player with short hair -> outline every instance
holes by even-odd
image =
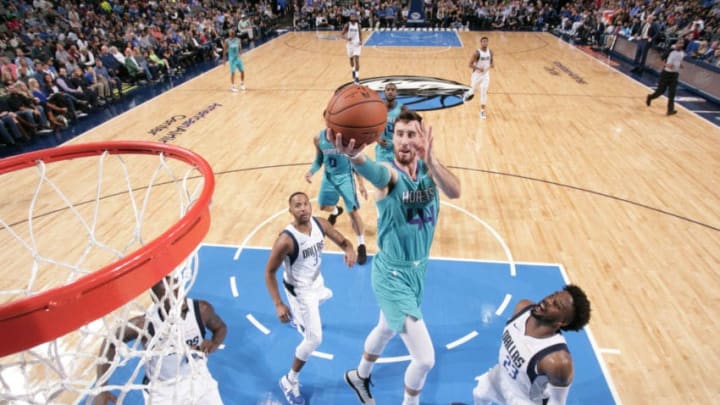
[[[119,328],[116,333],[117,339],[125,343],[136,340],[150,353],[145,361],[145,379],[147,387],[143,392],[145,402],[155,405],[223,405],[217,382],[211,375],[207,367],[207,355],[216,351],[224,340],[227,333],[227,327],[209,302],[178,296],[177,281],[171,276],[167,276],[152,287],[154,304],[150,307],[147,313],[130,319],[127,324]],[[111,365],[116,355],[117,349],[112,340],[106,339],[101,346],[100,357],[104,359],[97,367],[98,380],[107,385]],[[109,391],[104,391],[93,399],[93,405],[103,405],[117,402],[117,397]],[[181,317],[178,325],[169,315],[176,305],[180,305]],[[183,343],[191,348],[188,355],[188,349],[177,347],[177,330],[182,330]],[[206,329],[213,333],[210,339],[205,338]],[[192,356],[192,360],[186,357],[180,356]],[[168,290],[173,292],[167,295]]]
[[[357,12],[353,11],[350,15],[350,19],[349,22],[345,24],[341,35],[345,38],[347,42],[346,45],[347,53],[352,71],[352,76],[354,83],[359,84],[359,76],[360,64],[359,60],[362,46],[362,35]]]
[[[356,190],[359,190],[363,198],[367,200],[367,192],[362,178],[355,173],[347,156],[337,151],[333,140],[328,139],[329,129],[323,129],[313,139],[316,151],[316,157],[310,169],[304,176],[307,182],[311,184],[311,178],[320,168],[324,167],[318,200],[321,210],[332,212],[327,219],[333,226],[338,218],[344,211],[337,203],[342,196],[345,206],[351,220],[351,224],[358,241],[357,256],[357,262],[361,265],[365,264],[367,259],[367,251],[364,238],[364,223],[359,212],[360,205]]]
[[[387,109],[387,123],[384,131],[378,139],[375,148],[375,160],[378,162],[390,162],[394,161],[393,135],[395,122],[398,116],[402,111],[406,111],[408,108],[397,100],[398,89],[396,83],[387,83],[384,88],[384,92]]]
[[[244,81],[245,77],[243,61],[240,56],[241,50],[241,41],[236,35],[236,31],[230,28],[229,33],[229,37],[224,41],[223,52],[223,59],[230,64],[231,82],[231,91],[235,92],[239,91],[235,84],[235,72],[240,71],[240,89],[245,90],[246,89]]]
[[[342,135],[334,134],[336,150],[348,155],[356,171],[376,187],[375,195],[378,214],[377,230],[379,250],[372,262],[372,287],[380,308],[378,323],[365,340],[364,349],[357,369],[346,371],[345,379],[363,404],[375,404],[370,389],[370,375],[375,363],[392,337],[399,333],[412,359],[404,376],[404,405],[417,405],[422,388],[435,360],[433,345],[420,309],[423,294],[425,274],[438,217],[440,191],[450,198],[459,198],[461,190],[459,179],[443,165],[434,154],[432,128],[422,123],[422,117],[414,111],[405,111],[400,113],[395,123],[393,139],[395,157],[393,162],[377,163],[361,152],[365,145],[355,146],[355,140],[350,140],[347,146],[342,145]]]
[[[321,267],[325,235],[344,250],[344,259],[347,266],[352,267],[356,258],[353,245],[325,219],[312,216],[312,207],[307,194],[298,191],[289,197],[289,211],[293,217],[293,222],[287,226],[275,241],[269,256],[265,272],[265,280],[268,291],[274,303],[278,319],[284,323],[293,320],[303,339],[296,349],[292,365],[288,373],[281,377],[279,384],[288,402],[292,405],[301,405],[306,402],[299,390],[299,373],[315,349],[322,343],[322,328],[319,309],[320,304],[332,297],[332,291],[325,287]],[[284,267],[282,280],[290,308],[284,304],[280,296],[275,273],[282,263]]]
[[[477,384],[473,391],[474,405],[506,404],[531,405],[564,405],[574,376],[573,363],[562,331],[579,331],[589,322],[591,310],[590,303],[585,293],[579,286],[567,285],[563,289],[543,298],[538,304],[528,300],[522,300],[516,305],[514,313],[504,328],[499,353],[499,362],[488,372],[476,378]]]
[[[481,46],[473,54],[468,66],[472,69],[470,89],[463,97],[464,102],[470,99],[474,94],[475,88],[480,87],[480,94],[481,110],[480,115],[482,120],[486,119],[485,107],[487,100],[487,94],[490,78],[489,70],[494,67],[493,52],[488,49],[488,37],[482,37],[480,42]]]

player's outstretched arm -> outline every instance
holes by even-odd
[[[413,125],[418,137],[415,147],[418,154],[426,164],[433,179],[446,196],[452,199],[459,198],[461,193],[461,186],[458,178],[451,172],[438,160],[434,157],[433,148],[433,142],[432,127],[421,123],[418,121],[413,121]]]
[[[397,181],[397,173],[393,170],[370,159],[362,152],[367,145],[363,144],[356,147],[354,138],[350,140],[347,146],[343,145],[342,140],[342,135],[339,133],[331,133],[335,138],[335,145],[338,152],[348,155],[356,172],[367,180],[383,193],[387,193],[387,187]]]
[[[284,258],[292,252],[293,246],[290,237],[285,234],[281,234],[275,242],[270,253],[266,266],[265,275],[266,286],[274,304],[278,318],[281,322],[285,323],[290,321],[290,313],[289,308],[285,305],[280,296],[277,280],[275,275]]]
[[[565,405],[574,374],[572,360],[569,352],[565,351],[558,351],[545,356],[538,364],[538,369],[539,373],[545,374],[548,378],[549,383],[547,391],[549,395],[547,405]]]
[[[311,177],[322,167],[324,156],[322,151],[319,146],[319,135],[314,136],[314,143],[316,154],[315,159],[309,171],[305,175],[305,180],[309,183],[311,183]]]
[[[227,326],[215,311],[213,307],[209,302],[202,300],[199,301],[200,314],[203,321],[207,327],[212,333],[212,338],[203,340],[199,348],[199,350],[207,354],[213,353],[221,345],[225,338],[227,333]]]
[[[315,217],[322,227],[327,237],[331,239],[334,243],[344,251],[344,260],[347,266],[351,267],[355,264],[356,258],[356,253],[353,244],[346,238],[328,221],[324,218]]]

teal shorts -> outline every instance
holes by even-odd
[[[239,58],[231,58],[229,59],[230,71],[231,73],[235,73],[237,71],[244,72],[244,65],[241,59]]]
[[[374,257],[372,264],[371,284],[379,306],[386,318],[389,326],[393,331],[402,332],[407,315],[419,320],[424,318],[420,309],[424,286],[424,280],[428,262],[428,259],[411,262],[387,260],[381,252]]]
[[[356,210],[360,208],[359,201],[356,191],[356,187],[353,175],[343,175],[330,177],[324,172],[321,184],[318,199],[319,206],[332,206],[337,205],[341,196],[345,204],[345,208],[348,213]]]

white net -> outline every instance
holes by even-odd
[[[73,283],[98,269],[115,262],[148,243],[178,222],[196,202],[204,187],[204,178],[195,166],[163,155],[105,154],[56,162],[48,164],[38,160],[33,167],[16,171],[0,176],[4,199],[0,207],[0,238],[3,275],[0,279],[0,306],[58,287]],[[104,316],[52,341],[0,358],[0,404],[44,404],[101,403],[110,398],[106,391],[117,397],[116,403],[143,403],[142,392],[149,388],[147,380],[170,387],[164,391],[172,398],[174,390],[174,377],[193,377],[205,371],[204,356],[184,341],[183,318],[186,312],[185,297],[197,275],[196,251],[176,266],[170,277],[160,280],[156,287]],[[2,330],[2,334],[17,334],[17,339],[22,339],[24,334],[40,332],[44,325],[28,325],[20,330]]]

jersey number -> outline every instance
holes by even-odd
[[[503,365],[512,379],[516,379],[519,371],[517,367],[515,367],[513,362],[509,354],[508,354],[505,359],[503,363]]]
[[[430,205],[430,206],[422,208],[408,208],[406,212],[406,219],[408,223],[413,224],[417,224],[419,229],[423,229],[422,228],[425,223],[435,224],[434,205]]]
[[[337,163],[337,161],[335,157],[329,157],[328,160],[328,165],[331,167],[336,167]]]

